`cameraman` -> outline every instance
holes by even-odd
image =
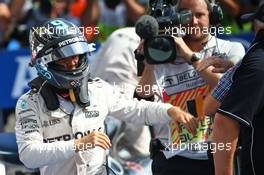
[[[177,50],[177,58],[172,62],[164,64],[154,65],[146,64],[142,77],[136,90],[134,96],[140,99],[154,100],[154,95],[158,94],[164,103],[170,103],[180,108],[179,113],[189,113],[198,118],[199,124],[196,135],[190,133],[181,125],[165,125],[153,126],[154,138],[151,145],[151,152],[153,161],[152,170],[154,175],[167,175],[171,174],[190,175],[194,174],[209,175],[214,174],[213,160],[208,157],[207,152],[209,148],[208,142],[212,131],[212,118],[204,115],[203,106],[203,99],[217,83],[222,74],[212,73],[212,66],[202,71],[195,70],[203,58],[216,57],[212,55],[225,55],[225,58],[231,60],[235,63],[239,61],[245,53],[243,46],[239,43],[232,42],[219,39],[207,33],[200,31],[205,28],[210,29],[212,22],[211,4],[206,0],[182,0],[178,3],[177,10],[187,9],[192,11],[192,23],[183,27],[202,29],[194,33],[188,33],[182,38],[178,37],[174,37]],[[144,42],[143,40],[137,49],[143,54]],[[152,93],[143,91],[145,86],[152,87]]]

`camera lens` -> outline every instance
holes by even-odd
[[[156,9],[155,12],[155,17],[161,17],[162,15],[162,9]]]
[[[172,54],[173,50],[173,48],[170,42],[170,41],[165,38],[155,38],[149,42],[147,48],[148,46],[147,52],[148,50],[149,55],[153,61],[158,62],[163,62],[169,59]]]

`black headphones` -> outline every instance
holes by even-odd
[[[213,1],[211,3],[209,0],[205,0],[206,4],[208,5],[209,13],[210,24],[214,26],[220,24],[223,19],[223,12],[221,7]]]
[[[207,6],[209,13],[210,25],[215,26],[219,24],[220,24],[223,19],[223,12],[221,7],[216,3],[215,2],[214,0],[210,1],[211,0],[204,0]],[[180,0],[178,2],[178,6],[180,2]]]

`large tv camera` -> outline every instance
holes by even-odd
[[[171,0],[150,0],[149,4],[150,10],[149,15],[145,15],[140,18],[136,23],[135,28],[136,26],[136,32],[144,41],[144,55],[140,54],[136,49],[135,56],[139,63],[143,63],[144,58],[148,64],[161,64],[170,62],[175,59],[177,54],[176,47],[174,40],[171,33],[167,34],[164,30],[170,27],[176,27],[180,25],[184,25],[190,23],[192,19],[192,14],[190,10],[184,10],[176,13],[176,8],[175,3]],[[138,70],[138,74],[141,75],[142,70]],[[142,65],[138,64],[139,69],[142,69]]]
[[[163,29],[166,27],[173,26],[181,24],[187,24],[191,22],[192,18],[192,14],[190,10],[183,10],[179,12],[176,12],[176,4],[171,0],[150,0],[149,4],[150,8],[150,10],[149,15],[155,18],[157,21],[159,25],[159,29],[162,33],[162,29]]]

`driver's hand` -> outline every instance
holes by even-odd
[[[181,57],[182,58],[187,62],[190,62],[190,60],[193,54],[193,52],[187,45],[184,40],[180,37],[173,37],[176,45],[177,52],[177,56]]]
[[[90,134],[79,139],[76,139],[74,142],[76,150],[77,151],[85,150],[90,149],[91,149],[97,146],[101,147],[106,150],[107,148],[108,150],[111,146],[111,143],[109,138],[106,134],[102,132],[94,131],[95,132],[91,132]]]
[[[180,129],[179,124],[182,123],[187,130],[187,131],[191,133],[195,136],[197,134],[196,130],[198,126],[198,122],[196,118],[189,113],[186,112],[182,110],[178,107],[172,107],[167,111],[169,116],[171,117],[173,122],[175,123],[178,130]]]

